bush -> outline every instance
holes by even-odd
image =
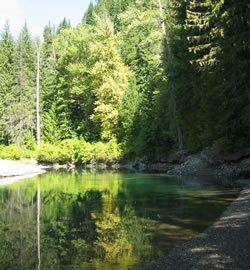
[[[94,159],[93,144],[86,142],[83,139],[80,144],[79,151],[77,154],[77,159],[78,163],[80,163],[84,164],[92,162]]]
[[[93,145],[93,149],[94,159],[98,162],[107,162],[115,160],[121,158],[122,154],[121,148],[119,144],[118,145],[115,139],[111,140],[107,143],[98,142]]]
[[[112,162],[120,158],[122,153],[120,145],[117,144],[116,140],[112,140],[107,143],[99,142],[93,143],[89,143],[82,139],[68,139],[60,142],[56,144],[45,143],[41,144],[41,146],[35,150],[24,148],[14,145],[4,146],[0,146],[0,158],[7,159],[36,158],[38,162],[53,163],[58,163],[62,164],[69,163],[80,164],[97,163],[95,162],[103,163]]]
[[[108,160],[107,145],[107,144],[101,142],[97,142],[92,145],[93,151],[93,156],[95,161],[102,163],[106,162]]]
[[[37,150],[37,152],[36,157],[38,162],[54,163],[59,162],[59,154],[58,147],[55,145],[50,144],[48,143],[44,143],[46,144],[42,144]]]
[[[115,139],[111,140],[107,143],[107,150],[109,159],[121,159],[122,157],[122,148],[120,144],[119,145]]]
[[[24,150],[20,146],[14,145],[10,145],[8,146],[1,146],[0,149],[0,158],[3,159],[19,160],[20,159],[24,156]]]
[[[80,141],[77,139],[69,139],[61,141],[58,145],[58,149],[59,161],[61,163],[66,163],[68,162],[73,163],[77,163],[78,159],[77,154],[80,150]]]
[[[35,137],[29,133],[27,133],[26,135],[25,133],[23,144],[25,148],[25,149],[33,151],[35,151],[37,146],[36,143]]]

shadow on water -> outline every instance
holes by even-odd
[[[227,189],[215,185],[211,180],[174,178],[162,175],[144,174],[97,173],[77,172],[71,173],[61,172],[51,172],[33,179],[0,188],[0,269],[43,269],[122,270],[127,270],[147,263],[161,256],[166,254],[176,246],[190,239],[211,225],[238,193],[238,189]]]
[[[250,238],[250,214],[249,210],[250,198],[250,189],[246,188],[241,194],[240,198],[235,201],[223,214],[217,222],[213,226],[208,228],[204,233],[191,241],[176,249],[166,257],[160,259],[146,267],[143,267],[144,270],[180,269],[186,270],[191,269],[197,270],[218,269],[227,269],[231,270],[240,269],[250,269],[250,258],[249,254]]]

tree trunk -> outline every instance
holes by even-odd
[[[40,136],[41,138],[40,132],[41,134],[40,127],[40,45],[38,40],[37,43],[37,47],[36,45],[37,53],[37,68],[36,85],[36,110],[37,134],[37,145],[40,146]]]
[[[41,210],[40,207],[41,209],[40,202],[41,204],[40,193],[40,183],[38,179],[37,186],[37,248],[38,264],[38,270],[42,269],[41,268],[41,257],[40,240],[40,214]]]

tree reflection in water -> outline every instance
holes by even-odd
[[[79,173],[56,173],[52,172],[45,175],[9,186],[0,188],[0,269],[77,269],[90,270],[95,269],[110,270],[115,269],[126,270],[145,262],[165,253],[177,243],[188,239],[211,224],[230,201],[237,195],[237,191],[212,189],[204,189],[185,186],[176,179],[150,175],[109,173],[101,174],[83,172]],[[207,210],[213,209],[212,214],[201,215],[205,206]]]

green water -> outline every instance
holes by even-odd
[[[168,253],[171,249],[201,232],[214,222],[224,209],[238,195],[238,190],[226,189],[216,185],[216,181],[200,179],[167,177],[163,175],[121,173],[51,172],[44,175],[0,188],[0,270],[11,269],[41,269],[124,270],[132,269],[140,265],[146,264],[152,260]]]

